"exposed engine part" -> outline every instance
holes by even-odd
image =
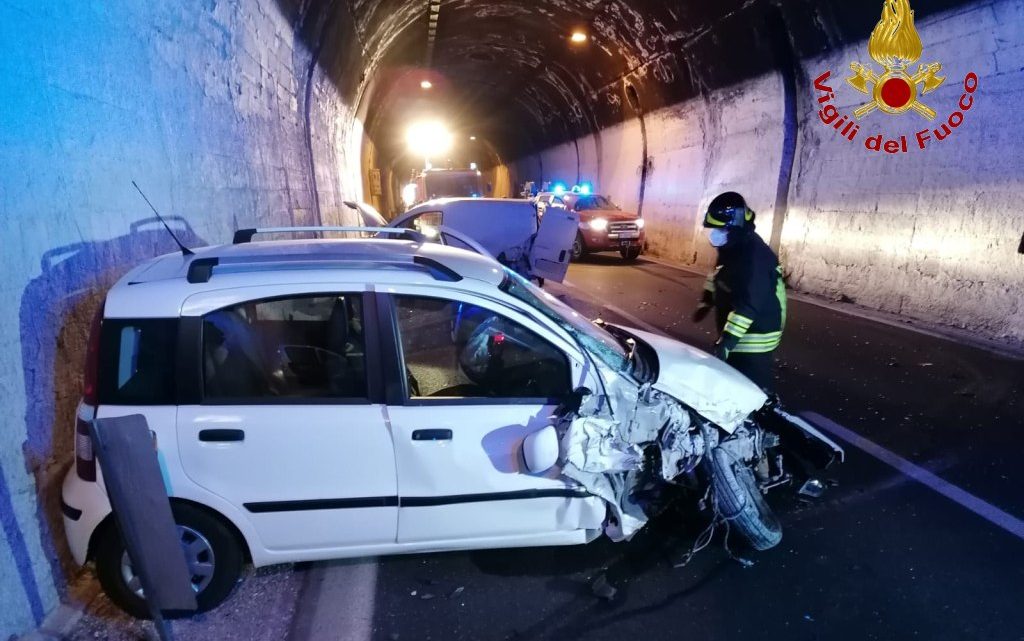
[[[559,425],[564,475],[582,485],[591,493],[605,500],[612,514],[605,529],[607,535],[615,541],[629,538],[646,523],[648,517],[633,493],[653,472],[665,482],[695,470],[708,446],[706,435],[715,431],[676,400],[646,385],[638,389],[628,385],[613,385],[608,388],[609,397],[591,394],[584,398],[577,413],[565,416]],[[653,444],[660,450],[660,470],[645,470],[645,449]]]

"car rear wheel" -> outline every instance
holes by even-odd
[[[577,233],[577,234],[572,246],[572,252],[571,259],[573,262],[578,261],[586,254],[586,248],[581,234]]]
[[[731,453],[720,447],[716,447],[709,458],[711,468],[713,489],[721,516],[729,522],[731,528],[736,529],[754,549],[760,551],[767,550],[779,544],[782,538],[782,526],[765,500],[750,467],[739,460]]]
[[[630,262],[634,261],[640,256],[641,252],[641,247],[630,247],[626,248],[620,249],[620,254],[623,259]]]
[[[228,596],[240,577],[244,560],[241,545],[233,531],[219,518],[197,507],[186,504],[172,504],[172,511],[187,564],[192,588],[195,592],[199,611],[207,611],[217,606]],[[151,616],[138,575],[133,568],[123,540],[116,526],[111,522],[97,543],[94,557],[98,579],[105,592],[116,605],[137,618],[147,619]]]

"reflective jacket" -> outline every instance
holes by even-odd
[[[752,228],[719,250],[718,264],[705,283],[705,300],[715,306],[718,332],[732,335],[739,340],[732,353],[764,353],[774,351],[780,344],[785,324],[787,303],[781,267],[774,253]]]

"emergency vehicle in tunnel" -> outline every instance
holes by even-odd
[[[558,186],[551,192],[541,192],[534,198],[538,213],[542,217],[549,209],[564,209],[577,213],[579,217],[579,229],[572,247],[572,257],[576,262],[589,254],[601,252],[618,252],[625,261],[630,262],[637,259],[643,251],[646,240],[645,220],[635,213],[622,210],[606,195],[594,194],[587,183],[568,190]]]
[[[403,188],[403,199],[408,208],[432,199],[450,197],[461,197],[480,198],[485,196],[488,190],[484,184],[481,172],[474,166],[466,169],[444,168],[431,168],[418,172],[413,180]]]

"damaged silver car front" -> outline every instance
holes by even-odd
[[[766,550],[781,542],[782,528],[763,497],[769,489],[790,483],[794,476],[786,469],[786,460],[815,463],[799,471],[806,478],[811,472],[808,467],[821,468],[843,458],[843,450],[810,426],[780,410],[759,388],[713,357],[666,338],[634,330],[605,325],[612,334],[643,347],[652,370],[644,383],[627,376],[605,376],[602,391],[580,390],[578,407],[567,408],[556,421],[563,475],[605,501],[609,510],[604,533],[615,541],[627,540],[645,525],[649,517],[649,489],[660,484],[681,484],[707,498],[715,521],[726,521],[756,550]]]

